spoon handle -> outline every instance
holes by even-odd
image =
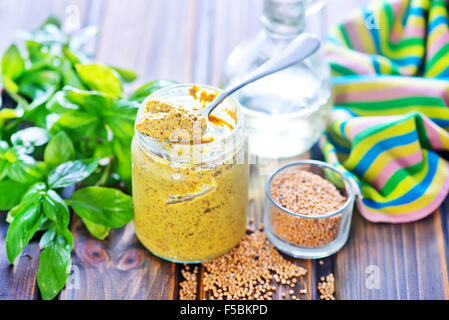
[[[320,40],[315,35],[308,33],[303,33],[296,38],[283,52],[269,60],[250,74],[240,82],[232,86],[222,93],[209,105],[200,112],[207,117],[216,106],[228,96],[243,87],[259,79],[287,68],[300,62],[316,52],[320,46]]]

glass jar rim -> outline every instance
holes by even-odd
[[[320,219],[329,218],[337,215],[345,211],[345,209],[353,203],[355,196],[355,192],[353,187],[350,181],[340,170],[325,162],[316,160],[301,160],[289,163],[282,166],[277,169],[271,174],[266,183],[266,195],[273,205],[284,212],[298,217],[310,219]],[[344,182],[346,191],[348,194],[346,202],[338,209],[324,215],[312,216],[296,213],[283,207],[275,200],[271,194],[270,189],[273,178],[279,173],[288,168],[301,165],[311,165],[323,168],[329,169],[338,174],[342,181]]]
[[[183,84],[178,84],[166,87],[158,90],[149,95],[140,105],[134,126],[135,136],[141,148],[147,153],[155,154],[159,157],[172,162],[193,165],[200,165],[218,160],[226,158],[227,150],[234,150],[240,147],[242,141],[245,134],[244,130],[245,120],[241,105],[235,98],[231,96],[227,98],[223,101],[229,103],[231,107],[235,108],[236,114],[236,124],[233,130],[210,142],[204,143],[180,144],[173,141],[163,141],[157,138],[150,137],[137,131],[136,126],[137,122],[141,119],[144,108],[151,99],[156,99],[163,94],[175,89],[188,89],[195,85],[202,89],[214,91],[220,93],[224,90],[213,86],[194,83],[185,83]],[[172,145],[176,145],[186,151],[185,156],[174,159],[168,151]],[[190,157],[195,154],[201,157],[194,160]]]
[[[175,141],[163,141],[157,138],[148,136],[141,133],[136,130],[136,124],[140,117],[143,109],[148,103],[152,99],[157,96],[168,91],[177,89],[182,88],[190,88],[193,86],[197,86],[201,89],[206,89],[215,91],[220,94],[224,91],[223,89],[209,85],[194,83],[183,83],[169,86],[158,90],[152,93],[143,101],[139,107],[138,112],[134,126],[135,134],[149,141],[155,142],[163,144],[173,144]],[[227,140],[231,138],[235,135],[242,130],[243,126],[244,118],[241,105],[233,96],[229,96],[224,99],[222,103],[228,101],[231,105],[235,106],[237,115],[236,125],[230,133],[218,139],[211,142],[205,143],[199,143],[195,145],[201,145],[212,144],[216,142],[222,142]]]

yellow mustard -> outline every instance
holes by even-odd
[[[203,101],[190,94],[192,87],[185,85],[179,85],[158,91],[148,98],[142,106],[136,121],[136,132],[132,146],[133,170],[133,198],[135,214],[134,222],[138,238],[153,254],[168,260],[178,262],[199,262],[209,260],[219,256],[236,246],[246,230],[247,218],[248,186],[249,167],[247,161],[247,149],[243,126],[244,120],[237,102],[231,98],[224,101],[214,113],[213,121],[208,120],[207,127],[201,140],[196,145],[191,139],[185,144],[173,141],[164,141],[161,137],[171,136],[165,132],[160,136],[148,136],[151,126],[151,117],[146,113],[147,105],[158,101],[167,104],[180,105],[184,108],[195,110],[205,106]],[[211,94],[220,90],[212,87],[201,86],[200,89]],[[164,121],[164,126],[170,122]],[[139,131],[138,128],[147,128]]]

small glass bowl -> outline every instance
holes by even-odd
[[[324,162],[312,160],[302,160],[284,165],[271,174],[266,184],[266,196],[264,208],[264,223],[266,236],[278,250],[286,254],[296,258],[315,259],[323,258],[333,254],[342,248],[348,239],[354,203],[355,196],[353,188],[347,177],[338,170],[330,165]],[[278,174],[298,169],[311,172],[320,176],[333,184],[342,195],[347,198],[346,202],[338,210],[319,216],[310,216],[296,213],[286,209],[274,200],[270,192],[272,181]]]

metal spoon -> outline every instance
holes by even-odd
[[[317,51],[320,46],[320,40],[315,35],[307,33],[303,33],[296,38],[282,53],[269,60],[246,77],[241,81],[226,90],[218,96],[206,107],[198,111],[200,113],[207,119],[212,111],[227,97],[236,91],[245,86],[264,77],[282,70],[296,64],[305,59]]]

